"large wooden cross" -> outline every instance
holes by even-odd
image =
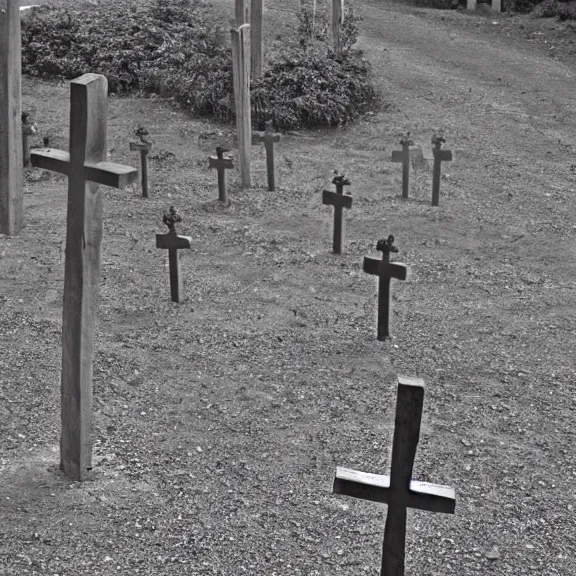
[[[15,235],[19,233],[23,225],[23,191],[24,179],[22,167],[23,163],[21,104],[21,31],[19,3],[15,0],[8,0],[5,12],[0,8],[0,234]]]
[[[31,151],[31,161],[33,166],[68,175],[68,197],[62,339],[61,417],[62,421],[61,450],[61,468],[69,478],[79,481],[84,480],[91,466],[92,448],[91,430],[92,424],[92,367],[93,345],[99,290],[102,231],[102,199],[98,184],[119,188],[124,188],[136,180],[138,173],[134,168],[105,161],[107,152],[107,79],[102,75],[86,74],[70,82],[71,94],[69,152],[51,149],[39,149]]]
[[[424,383],[421,379],[398,376],[397,400],[390,476],[372,474],[338,467],[332,492],[375,502],[386,503],[388,507],[384,536],[381,569],[381,576],[404,576],[407,507],[433,512],[454,513],[455,507],[455,489],[445,486],[412,480],[413,465],[419,438],[424,396]]]
[[[398,252],[398,250],[394,245],[394,238],[391,234],[387,240],[380,240],[377,244],[377,250],[382,251],[382,260],[365,257],[363,265],[364,272],[379,276],[378,315],[377,340],[384,341],[390,337],[389,330],[390,298],[390,280],[393,278],[401,280],[405,280],[407,276],[407,268],[404,264],[395,262],[390,264],[390,252]]]
[[[260,132],[252,132],[252,145],[263,142],[265,147],[266,155],[268,190],[271,191],[275,191],[274,157],[274,143],[279,142],[281,138],[281,134],[277,133],[274,133],[272,121],[268,120],[265,124],[265,129],[264,133]]]
[[[343,195],[343,187],[350,184],[349,180],[343,175],[336,175],[332,181],[336,188],[336,192],[323,190],[323,205],[334,205],[333,247],[333,253],[340,254],[342,250],[342,246],[344,235],[345,222],[343,216],[343,208],[351,209],[352,203],[352,197],[348,195]]]

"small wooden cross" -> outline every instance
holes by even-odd
[[[409,138],[410,134],[408,133],[400,142],[402,146],[402,151],[393,151],[391,160],[395,163],[402,163],[403,168],[402,177],[402,198],[407,199],[409,196],[409,181],[410,155],[410,146],[415,143]]]
[[[351,209],[352,203],[352,197],[348,195],[343,195],[343,187],[351,184],[343,175],[336,175],[331,182],[336,185],[336,192],[324,190],[322,200],[324,205],[334,205],[334,220],[333,243],[333,253],[340,254],[342,250],[342,246],[344,235],[345,222],[343,218],[343,208]]]
[[[148,198],[149,196],[148,179],[148,162],[147,158],[152,146],[152,142],[147,137],[149,133],[143,126],[138,126],[134,134],[140,138],[140,142],[130,142],[129,145],[131,151],[140,151],[140,183],[143,197]]]
[[[397,400],[390,476],[373,474],[337,467],[333,488],[332,492],[375,502],[386,503],[388,507],[384,536],[380,576],[404,576],[405,549],[407,508],[453,514],[455,509],[455,491],[451,487],[412,480],[413,465],[419,438],[424,394],[424,383],[421,379],[398,376]]]
[[[35,135],[37,132],[36,125],[29,123],[29,112],[22,112],[21,119],[22,117],[22,137],[23,159],[23,163],[24,167],[30,167],[30,148],[29,137]]]
[[[217,170],[218,178],[219,200],[225,203],[228,201],[225,177],[225,170],[234,168],[232,158],[223,156],[224,152],[229,151],[219,146],[216,149],[216,156],[209,156],[209,168],[214,168]]]
[[[71,94],[69,152],[51,149],[31,150],[31,161],[33,166],[68,175],[68,198],[62,336],[62,407],[61,468],[70,479],[82,481],[91,467],[92,383],[92,366],[93,344],[99,290],[102,234],[102,196],[98,184],[119,188],[124,188],[136,180],[138,172],[133,168],[105,161],[106,153],[107,80],[103,75],[86,74],[70,82]]]
[[[270,191],[275,191],[274,157],[274,142],[279,142],[281,138],[281,133],[274,133],[273,128],[272,121],[268,120],[265,124],[265,129],[264,133],[260,132],[252,132],[252,145],[256,144],[260,142],[264,143],[266,154],[268,189]]]
[[[365,257],[363,267],[364,272],[379,276],[378,318],[377,339],[383,341],[390,337],[389,330],[390,290],[390,282],[391,278],[402,280],[406,280],[407,274],[407,268],[404,264],[395,262],[391,264],[389,260],[391,251],[397,254],[398,250],[394,245],[394,236],[390,235],[387,240],[379,240],[376,247],[378,251],[382,251],[382,260]]]
[[[184,292],[183,285],[180,273],[179,249],[191,249],[191,237],[177,235],[175,228],[175,224],[182,221],[182,217],[177,214],[173,206],[171,206],[168,213],[164,214],[163,221],[168,227],[170,231],[166,234],[156,234],[156,248],[168,249],[171,298],[173,302],[180,303],[184,298]]]
[[[435,134],[432,138],[432,143],[434,147],[432,151],[434,156],[433,175],[432,198],[431,206],[439,206],[440,184],[441,162],[444,161],[452,161],[453,159],[452,151],[448,150],[442,150],[441,147],[444,142],[445,144],[445,139],[442,134],[438,135]]]

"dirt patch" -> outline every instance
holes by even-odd
[[[277,193],[267,193],[264,151],[254,148],[254,189],[238,190],[238,174],[231,175],[230,206],[218,206],[216,180],[206,163],[218,140],[233,140],[230,128],[190,118],[161,100],[109,99],[109,158],[136,166],[128,147],[134,126],[144,123],[154,141],[150,199],[143,200],[136,189],[104,191],[105,222],[101,303],[94,369],[95,411],[93,479],[79,486],[58,473],[60,330],[67,183],[62,178],[31,173],[25,190],[26,228],[18,238],[0,237],[0,429],[1,575],[219,574],[377,574],[385,508],[331,495],[335,464],[381,473],[388,472],[397,373],[422,376],[427,384],[422,433],[414,473],[419,479],[455,486],[457,494],[456,516],[409,513],[407,572],[415,574],[573,575],[574,571],[574,387],[575,161],[574,66],[552,59],[522,39],[514,51],[502,35],[485,37],[472,18],[448,12],[430,17],[389,4],[362,5],[362,45],[373,64],[383,98],[394,105],[347,128],[285,136],[277,149]],[[400,169],[389,160],[405,129],[422,145],[442,126],[456,159],[444,167],[439,210],[430,208],[430,169],[416,172],[409,201],[400,200]],[[363,255],[375,255],[376,239],[395,234],[400,259],[409,266],[409,280],[393,284],[392,342],[375,341],[375,281],[360,270]],[[50,133],[54,146],[66,148],[68,136],[68,86],[25,79],[24,105],[35,109],[40,135]],[[165,252],[155,248],[154,234],[163,231],[161,215],[172,203],[185,218],[178,231],[193,237],[193,249],[181,255],[188,300],[180,306],[170,303]],[[336,168],[352,180],[353,209],[348,212],[345,255],[330,255],[331,211],[320,202]],[[487,558],[496,546],[499,559]]]

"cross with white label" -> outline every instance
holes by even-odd
[[[407,508],[453,514],[455,509],[455,491],[451,487],[412,480],[413,465],[419,438],[424,396],[424,383],[421,379],[398,376],[397,404],[396,409],[390,476],[373,474],[337,467],[333,488],[334,493],[387,504],[388,510],[385,526],[380,576],[404,576]]]
[[[350,184],[349,180],[343,175],[336,175],[332,181],[336,188],[336,192],[324,190],[322,200],[324,205],[333,205],[334,207],[333,253],[340,254],[342,250],[342,246],[344,235],[345,222],[343,218],[343,208],[351,209],[352,203],[352,197],[348,195],[343,195],[343,187]]]
[[[433,153],[434,158],[433,173],[432,198],[431,206],[439,206],[440,184],[441,162],[444,161],[452,161],[453,159],[452,151],[448,150],[442,150],[440,146],[445,142],[445,138],[441,135],[434,135],[432,138],[432,144],[434,144]]]
[[[409,132],[406,137],[401,140],[402,151],[393,151],[391,160],[395,163],[402,163],[403,168],[402,179],[402,198],[407,199],[409,196],[409,181],[410,155],[410,146],[413,145],[413,141],[409,137]]]
[[[183,220],[177,213],[172,205],[169,212],[163,216],[163,221],[168,227],[170,231],[166,234],[156,234],[156,248],[168,249],[171,296],[172,301],[179,303],[184,299],[184,292],[183,285],[180,273],[179,249],[191,249],[191,237],[181,236],[176,233],[174,224]]]
[[[278,142],[281,138],[281,134],[273,132],[273,128],[272,121],[268,120],[265,124],[265,129],[264,133],[260,132],[254,132],[252,135],[252,145],[256,144],[260,142],[264,143],[266,154],[268,190],[271,191],[275,191],[274,158],[274,142]]]
[[[216,149],[217,157],[211,156],[209,158],[209,168],[216,168],[218,177],[219,199],[220,201],[226,203],[228,199],[225,178],[225,170],[234,168],[232,158],[228,157],[224,157],[224,154],[227,150],[219,146]]]
[[[124,188],[136,180],[138,172],[133,168],[105,161],[107,150],[107,79],[98,74],[85,74],[71,82],[70,131],[69,152],[51,149],[38,149],[31,151],[32,166],[68,175],[68,198],[62,336],[61,416],[62,420],[61,451],[61,469],[70,479],[82,481],[91,467],[92,451],[92,367],[93,345],[99,291],[102,231],[102,196],[98,184],[119,188]]]
[[[393,245],[394,241],[394,237],[390,235],[387,240],[380,240],[377,244],[377,250],[382,252],[382,260],[365,257],[363,267],[364,272],[379,276],[378,316],[377,339],[383,341],[390,337],[389,330],[390,294],[390,280],[393,278],[401,280],[406,280],[407,274],[407,268],[404,264],[395,262],[390,264],[390,252],[398,253],[398,249]]]

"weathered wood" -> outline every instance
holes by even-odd
[[[390,282],[392,278],[400,280],[406,280],[407,274],[407,268],[404,264],[395,262],[390,264],[390,252],[398,252],[398,249],[393,245],[394,241],[394,237],[390,235],[387,240],[380,240],[377,244],[377,250],[382,252],[382,260],[379,260],[367,257],[364,258],[363,267],[364,272],[379,276],[378,315],[377,340],[384,341],[390,337],[389,330],[390,302]]]
[[[228,151],[218,146],[216,149],[217,156],[209,156],[209,168],[217,169],[219,196],[219,200],[224,203],[228,201],[225,177],[225,169],[233,169],[233,160],[229,157],[224,157],[224,152]]]
[[[35,125],[29,123],[29,114],[26,112],[22,112],[21,116],[22,122],[22,138],[23,160],[23,167],[30,167],[30,144],[29,140],[30,136],[35,135],[37,131]]]
[[[250,0],[235,0],[235,24],[237,28],[245,24],[250,22]]]
[[[501,11],[501,0],[492,0],[492,2],[491,7],[494,12],[500,13]]]
[[[239,152],[239,167],[242,187],[247,188],[251,186],[250,166],[251,158],[251,111],[250,88],[250,24],[243,24],[236,30],[231,28],[233,68],[233,80],[238,148]]]
[[[169,257],[169,269],[170,281],[171,301],[178,303],[182,302],[185,297],[182,279],[180,272],[180,263],[178,250],[183,249],[190,249],[192,238],[190,237],[178,235],[174,232],[169,232],[168,234],[156,234],[156,247],[162,249],[167,249]]]
[[[385,527],[381,568],[381,576],[404,576],[406,527],[406,517],[407,507],[432,512],[455,513],[455,491],[450,487],[411,480],[414,460],[419,439],[424,393],[424,383],[421,379],[398,376],[397,401],[391,463],[391,476],[385,476],[365,473],[344,468],[337,468],[333,489],[335,493],[387,504],[388,510]]]
[[[341,254],[342,250],[342,245],[344,241],[344,236],[345,222],[343,216],[343,208],[349,209],[352,205],[352,197],[348,195],[343,195],[343,187],[351,183],[342,175],[338,175],[331,181],[336,187],[336,192],[323,190],[323,205],[334,205],[333,247],[333,253],[337,254]]]
[[[395,163],[402,163],[403,168],[402,179],[402,197],[406,200],[409,196],[409,176],[411,155],[410,150],[410,146],[413,145],[413,141],[407,136],[401,140],[402,151],[393,151],[391,160]]]
[[[263,141],[266,152],[268,191],[275,191],[275,176],[274,153],[274,142],[279,142],[282,135],[273,131],[272,121],[267,121],[265,125],[265,129],[264,133],[260,132],[252,132],[252,144],[256,144]]]
[[[21,31],[19,1],[8,0],[6,11],[0,11],[0,234],[17,235],[23,227],[23,192],[24,178],[22,169],[23,159],[21,106]]]
[[[263,53],[263,37],[262,33],[263,9],[263,0],[251,0],[250,20],[251,28],[250,32],[251,52],[251,70],[252,78],[258,78],[262,75]]]
[[[442,150],[441,147],[445,140],[443,136],[439,135],[433,135],[432,142],[434,146],[432,151],[434,156],[433,175],[432,198],[431,206],[439,206],[440,186],[441,164],[442,161],[452,161],[453,159],[452,151],[448,150]]]
[[[468,10],[472,11],[476,9],[477,0],[467,0],[467,10]]]
[[[137,179],[137,170],[105,161],[107,148],[106,143],[107,81],[103,75],[86,74],[71,82],[70,133],[70,154],[56,150],[31,150],[32,165],[68,175],[68,202],[62,336],[62,361],[61,410],[62,424],[61,447],[61,468],[70,479],[82,481],[91,467],[92,389],[92,365],[94,332],[98,305],[102,230],[102,200],[98,184],[122,188]]]
[[[329,4],[329,22],[330,36],[332,43],[332,47],[335,53],[340,53],[342,48],[341,45],[341,31],[344,15],[344,0],[332,0]]]

